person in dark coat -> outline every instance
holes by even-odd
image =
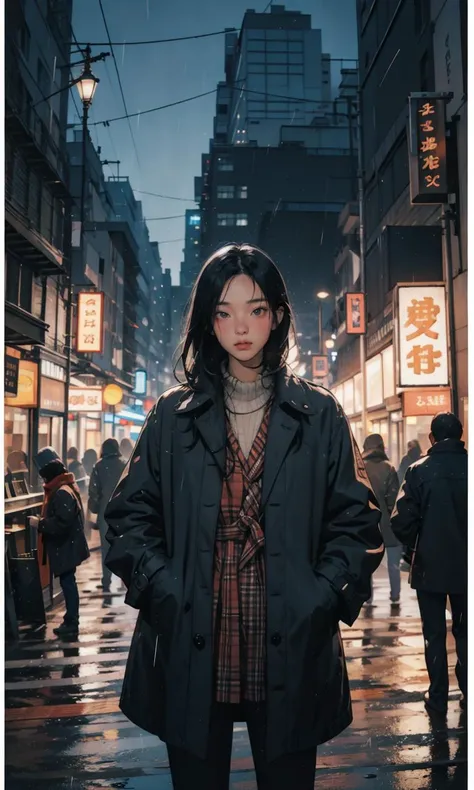
[[[412,567],[411,586],[417,593],[425,642],[425,656],[430,682],[429,690],[425,695],[425,704],[430,709],[443,714],[447,711],[449,684],[446,642],[446,602],[449,595],[452,615],[452,632],[455,639],[457,656],[456,675],[463,697],[460,704],[465,705],[467,698],[467,454],[462,440],[462,424],[453,413],[440,413],[432,420],[430,438],[432,445],[427,455],[408,468],[392,517],[392,529],[400,541],[415,550]]]
[[[82,463],[87,475],[90,477],[92,473],[94,466],[97,462],[98,458],[96,451],[93,449],[89,449],[85,451],[82,461]]]
[[[43,548],[47,553],[52,573],[59,578],[66,606],[63,624],[53,630],[59,636],[77,636],[79,625],[79,594],[75,576],[76,568],[90,556],[84,532],[84,518],[80,493],[72,473],[67,471],[56,451],[51,447],[45,447],[37,454],[36,463],[40,475],[44,481],[44,499],[41,518],[37,522],[38,531],[43,541]],[[30,518],[30,524],[36,520]]]
[[[105,559],[109,546],[105,538],[108,527],[104,518],[104,513],[107,505],[126,465],[121,455],[117,439],[106,439],[103,444],[101,450],[101,457],[94,467],[90,477],[88,507],[91,513],[97,514],[97,528],[100,532],[102,559],[102,583],[98,586],[106,592],[110,591],[111,578],[112,574],[105,564]]]
[[[295,337],[291,311],[281,273],[267,255],[251,245],[231,245],[218,250],[202,268],[194,288],[181,359],[187,382],[163,394],[149,414],[130,461],[105,513],[110,549],[105,563],[127,586],[126,602],[140,611],[132,641],[120,703],[123,713],[139,726],[166,741],[174,790],[188,790],[192,786],[214,790],[228,786],[234,721],[247,721],[259,788],[313,790],[317,746],[340,733],[352,720],[349,685],[338,621],[353,624],[370,592],[370,578],[384,556],[377,505],[360,455],[340,405],[328,391],[292,374],[285,361]]]
[[[414,463],[422,457],[422,452],[420,444],[418,440],[410,440],[407,445],[407,454],[402,459],[398,471],[399,486],[402,484],[407,470],[410,465]]]
[[[390,527],[390,518],[399,490],[398,477],[394,467],[390,464],[385,451],[383,437],[378,434],[372,434],[365,438],[363,449],[363,456],[368,476],[382,512],[381,524],[382,536],[386,550],[390,587],[390,594],[391,602],[395,605],[399,603],[401,586],[400,566],[402,547]],[[372,603],[371,596],[368,603]]]
[[[76,483],[82,496],[84,496],[87,492],[87,476],[83,464],[78,459],[78,450],[74,447],[70,447],[67,454],[68,467],[68,471],[74,475]]]

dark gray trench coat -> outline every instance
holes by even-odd
[[[328,391],[284,371],[278,373],[266,447],[262,494],[262,522],[264,526],[267,594],[267,756],[270,761],[285,753],[302,750],[333,738],[351,723],[352,717],[348,680],[338,619],[352,626],[370,592],[370,577],[382,560],[384,550],[379,525],[380,514],[362,460],[340,406]],[[128,660],[120,708],[135,724],[169,742],[205,758],[213,690],[212,606],[214,542],[219,513],[225,457],[225,425],[223,405],[210,386],[198,394],[181,385],[162,395],[147,419],[131,460],[105,512],[110,547],[105,564],[123,580],[128,588],[126,602],[140,610]]]

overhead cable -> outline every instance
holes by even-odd
[[[132,41],[112,42],[109,41],[105,42],[87,42],[92,46],[129,46],[146,45],[167,43],[198,39],[206,38],[221,35],[230,32],[237,32],[238,28],[228,28],[226,29],[209,33],[163,39],[153,40]],[[86,42],[78,42],[81,45],[86,46]]]

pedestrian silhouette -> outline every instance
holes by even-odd
[[[100,533],[102,558],[102,581],[98,587],[108,592],[110,588],[112,572],[105,566],[104,562],[109,546],[105,538],[107,527],[104,517],[104,513],[107,505],[125,467],[125,462],[121,456],[117,439],[108,439],[102,444],[101,458],[95,465],[90,476],[88,507],[91,512],[97,515],[97,523],[96,527]]]
[[[398,477],[394,467],[390,464],[385,451],[383,439],[379,434],[371,434],[365,440],[363,448],[363,456],[368,476],[380,507],[382,515],[380,524],[386,552],[389,577],[391,602],[395,605],[399,603],[401,586],[400,565],[402,547],[390,527],[390,517],[395,503],[399,488]],[[367,603],[372,603],[372,592],[371,597]]]
[[[393,530],[397,537],[413,551],[411,585],[417,592],[425,643],[425,656],[430,682],[429,690],[425,695],[425,706],[435,713],[446,714],[448,701],[449,681],[446,642],[446,603],[449,595],[452,614],[452,632],[455,639],[457,656],[456,675],[462,695],[461,706],[467,704],[467,453],[461,439],[463,431],[462,424],[454,414],[446,412],[436,415],[431,424],[430,440],[432,445],[427,455],[408,468],[391,520]]]

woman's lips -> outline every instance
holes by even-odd
[[[248,341],[242,341],[242,342],[234,344],[236,348],[241,349],[246,349],[251,347],[252,343]]]

